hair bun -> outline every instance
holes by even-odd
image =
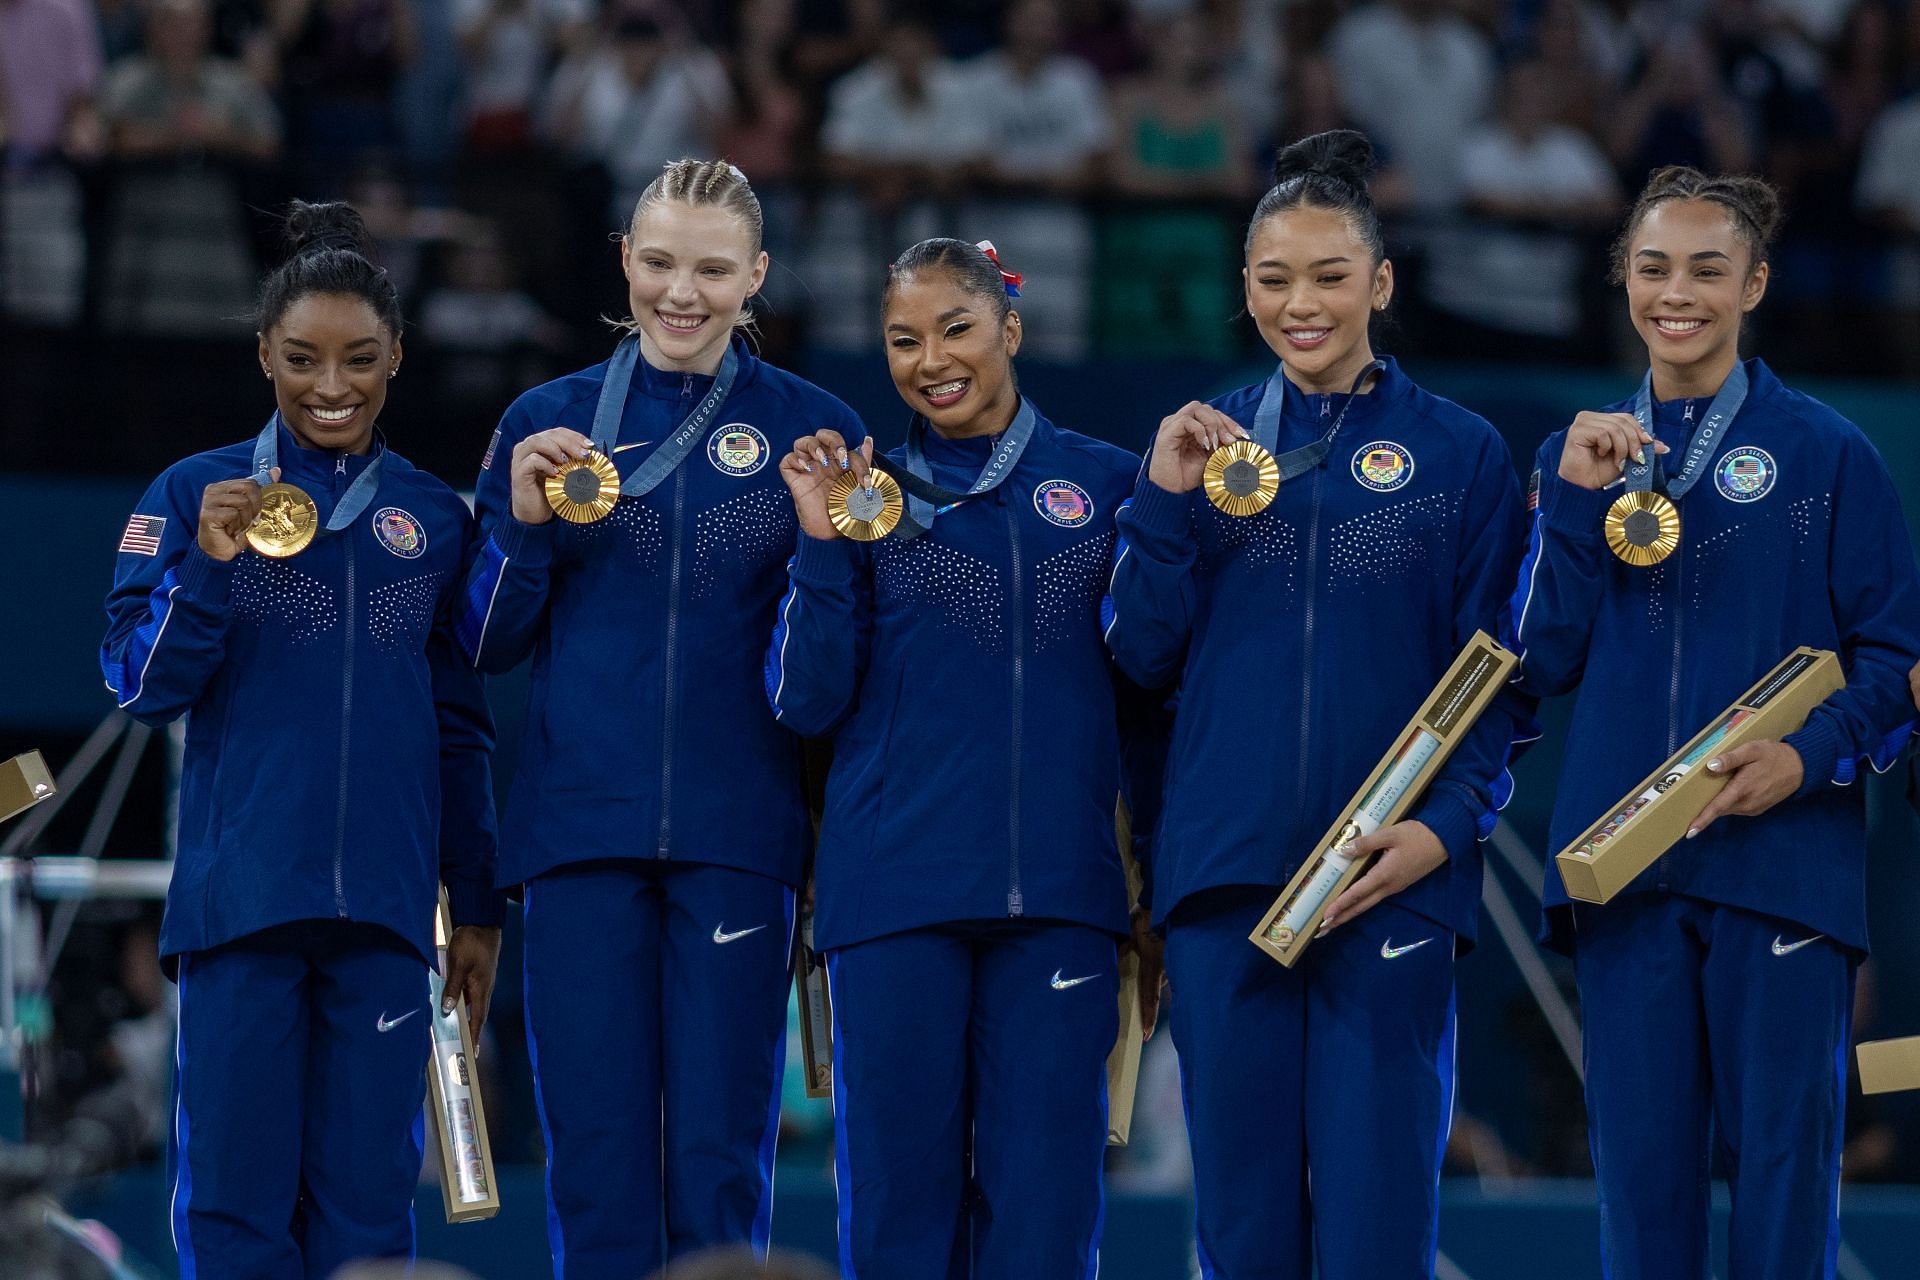
[[[285,235],[292,258],[325,250],[341,250],[369,256],[370,242],[363,219],[352,206],[344,202],[309,203],[297,200],[291,203],[286,218]]]
[[[1274,181],[1277,186],[1297,177],[1319,175],[1345,184],[1365,192],[1368,179],[1376,166],[1373,146],[1364,134],[1352,129],[1335,129],[1309,136],[1294,142],[1281,150],[1274,163]]]

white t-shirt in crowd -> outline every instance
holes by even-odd
[[[1580,323],[1579,273],[1583,261],[1580,241],[1572,234],[1549,229],[1509,227],[1477,222],[1437,234],[1431,246],[1433,267],[1426,292],[1434,306],[1485,326],[1509,332],[1559,338],[1572,337]],[[1471,131],[1461,149],[1462,198],[1529,199],[1568,203],[1609,201],[1615,195],[1614,177],[1600,148],[1580,131],[1550,124],[1528,142],[1497,123]]]
[[[1330,48],[1339,79],[1343,107],[1361,126],[1384,141],[1398,169],[1407,176],[1415,204],[1425,209],[1442,210],[1458,206],[1460,198],[1459,162],[1463,137],[1487,115],[1496,85],[1494,52],[1484,37],[1467,22],[1449,13],[1422,24],[1412,21],[1395,5],[1376,2],[1354,11],[1340,21],[1330,36]]]
[[[1865,214],[1892,212],[1902,215],[1913,227],[1920,228],[1920,96],[1912,96],[1887,106],[1869,129],[1863,144],[1861,167],[1855,193],[1856,206]]]
[[[590,0],[528,0],[494,24],[484,46],[466,61],[466,96],[470,113],[501,111],[529,111],[534,107],[549,69],[554,33],[567,26],[587,21],[594,15]],[[455,0],[453,14],[456,31],[463,40],[479,29],[500,0]]]
[[[981,155],[986,138],[978,110],[973,109],[967,74],[957,63],[942,60],[926,70],[923,96],[916,101],[903,93],[895,66],[888,59],[876,58],[848,73],[833,85],[822,131],[822,147],[829,155],[880,162],[933,163],[971,159]]]
[[[669,163],[683,157],[711,154],[713,133],[726,118],[732,96],[723,65],[710,51],[699,49],[666,53],[643,85],[629,83],[616,50],[604,49],[562,64],[555,76],[549,103],[557,105],[577,98],[580,120],[575,152],[604,164],[615,182],[615,213],[623,218],[640,192]]]
[[[1077,168],[1109,145],[1111,125],[1103,90],[1096,71],[1082,59],[1066,55],[1051,56],[1031,76],[1021,77],[1005,54],[992,51],[971,61],[966,68],[970,80],[969,103],[984,131],[984,146],[1003,168],[1015,174],[1049,175]]]

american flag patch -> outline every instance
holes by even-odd
[[[497,428],[492,435],[481,464],[483,470],[490,469],[499,442],[502,434],[501,430]]]
[[[1537,468],[1531,475],[1528,487],[1526,504],[1528,512],[1537,511],[1539,503],[1539,496],[1542,474]]]
[[[162,531],[166,523],[166,517],[136,514],[130,517],[118,547],[119,552],[153,556],[158,553]]]

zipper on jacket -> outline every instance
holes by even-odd
[[[344,651],[342,673],[342,710],[339,763],[339,796],[333,869],[335,907],[338,918],[347,918],[349,914],[344,893],[344,846],[347,828],[349,803],[350,732],[352,720],[352,696],[357,624],[354,545],[353,530],[348,529],[343,551],[345,562]],[[334,479],[334,497],[336,506],[343,496],[346,473],[345,457],[337,457]]]
[[[1009,796],[1010,825],[1008,915],[1013,918],[1024,914],[1020,864],[1021,805],[1025,630],[1021,539],[1019,533],[1020,512],[1016,503],[1005,501],[1011,550],[1012,640],[1011,765]]]
[[[1308,799],[1311,734],[1311,703],[1314,669],[1314,606],[1317,593],[1317,559],[1320,524],[1322,481],[1325,470],[1324,464],[1313,470],[1306,564],[1304,583],[1305,596],[1301,658],[1301,668],[1304,678],[1301,698],[1300,731],[1296,813],[1305,813]],[[1323,400],[1321,417],[1327,417],[1328,403]]]
[[[661,813],[656,852],[658,858],[670,858],[670,841],[674,760],[677,635],[686,479],[684,467],[675,468],[675,481],[663,670],[663,719],[661,737]],[[677,421],[685,421],[693,389],[692,375],[684,375]]]
[[[1685,556],[1683,547],[1674,565],[1674,598],[1672,606],[1673,638],[1671,653],[1669,700],[1669,729],[1667,741],[1667,754],[1669,759],[1677,749],[1680,730],[1680,707],[1681,663],[1684,620],[1684,572]],[[1656,887],[1662,890],[1669,888],[1670,853],[1660,858]]]

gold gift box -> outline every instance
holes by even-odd
[[[1128,1144],[1143,1045],[1143,1022],[1139,985],[1140,960],[1136,952],[1128,947],[1119,956],[1119,1026],[1116,1041],[1107,1058],[1108,1145],[1124,1147]],[[1142,876],[1134,856],[1130,813],[1123,800],[1116,805],[1116,838],[1126,881],[1130,909],[1138,903],[1142,892]]]
[[[447,1222],[455,1224],[494,1217],[500,1209],[499,1188],[490,1145],[466,998],[459,998],[451,1015],[442,1016],[440,1009],[447,949],[452,930],[450,907],[444,887],[436,916],[436,944],[441,958],[442,974],[434,974],[430,982],[432,1041],[428,1069],[429,1111],[438,1140],[440,1181]]]
[[[1490,703],[1518,663],[1517,657],[1483,632],[1475,632],[1424,704],[1314,849],[1248,939],[1284,966],[1296,965],[1310,943],[1328,906],[1363,873],[1371,859],[1348,859],[1337,852],[1350,841],[1400,820],[1416,805],[1435,776]]]
[[[1855,1048],[1863,1094],[1873,1094],[1920,1089],[1920,1036],[1887,1040],[1863,1042]]]
[[[795,960],[795,972],[802,1037],[805,1094],[811,1098],[825,1098],[833,1095],[832,1006],[825,958],[813,948],[813,915],[810,910],[802,918]]]
[[[1632,789],[1618,806],[1595,822],[1555,858],[1568,896],[1595,904],[1608,902],[1677,843],[1728,779],[1704,767],[1713,755],[1755,740],[1776,741],[1802,727],[1810,711],[1846,684],[1840,663],[1834,652],[1802,647],[1792,653],[1662,765]]]
[[[0,763],[0,821],[5,821],[55,794],[56,785],[39,751],[30,751]]]

